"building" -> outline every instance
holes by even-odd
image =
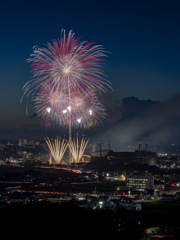
[[[34,145],[34,140],[33,139],[29,141],[28,144],[29,145]]]
[[[149,174],[139,174],[135,175],[126,175],[126,177],[125,186],[131,188],[136,189],[141,191],[145,191],[145,189],[154,189],[154,176]]]
[[[154,189],[164,190],[165,188],[165,184],[155,184],[154,187]]]
[[[28,141],[27,139],[19,139],[19,145],[34,145],[34,140],[33,139]],[[40,145],[40,143],[36,144],[39,145]]]
[[[22,145],[22,139],[19,139],[19,145]]]
[[[137,150],[134,152],[114,152],[111,150],[102,150],[98,151],[92,151],[91,156],[91,160],[97,160],[101,158],[102,159],[112,160],[115,161],[115,160],[119,162],[126,163],[136,162],[141,164],[145,164],[145,163],[152,166],[155,165],[156,165],[157,161],[156,157],[156,153],[154,152],[143,151]]]
[[[23,139],[23,145],[27,145],[27,141],[28,143],[27,139]]]

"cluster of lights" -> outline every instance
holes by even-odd
[[[65,108],[62,112],[63,112],[63,114],[67,113],[68,110],[70,113],[71,109],[71,106],[68,106],[66,110]],[[46,108],[46,109],[49,114],[51,112],[51,108],[49,107]],[[83,118],[78,118],[77,121],[79,123],[81,123],[82,119]],[[90,108],[89,113],[91,116],[93,112]]]

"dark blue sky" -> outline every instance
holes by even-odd
[[[32,48],[35,44],[40,47],[61,35],[61,29],[72,30],[78,38],[82,35],[82,41],[95,42],[100,45],[103,45],[107,51],[112,52],[108,56],[108,68],[106,73],[115,91],[114,95],[110,89],[107,95],[117,99],[121,99],[125,97],[134,96],[140,99],[165,100],[180,92],[180,33],[179,29],[180,23],[180,1],[176,0],[125,0],[113,1],[99,0],[85,1],[37,0],[35,1],[15,0],[1,2],[0,9],[0,24],[1,28],[0,47],[0,79],[1,83],[0,92],[0,130],[6,128],[28,126],[39,126],[39,121],[35,118],[30,118],[26,116],[26,98],[21,105],[20,100],[23,93],[22,88],[30,76],[30,65],[26,61],[32,52]],[[33,114],[32,104],[29,101],[29,115]]]

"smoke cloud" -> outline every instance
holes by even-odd
[[[179,94],[167,100],[162,102],[154,101],[150,100],[139,100],[138,98],[132,97],[126,98],[122,100],[122,103],[115,107],[112,115],[118,112],[116,121],[113,125],[108,121],[106,124],[107,128],[102,131],[93,138],[92,141],[96,141],[102,139],[102,144],[106,147],[109,139],[112,149],[115,151],[119,151],[136,150],[140,141],[144,147],[147,141],[151,150],[158,151],[162,151],[162,147],[169,146],[172,142],[176,147],[180,145],[180,137],[179,133],[180,129],[180,94]],[[111,113],[112,109],[109,111],[108,109],[108,117]]]

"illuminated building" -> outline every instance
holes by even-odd
[[[126,175],[126,177],[125,186],[130,188],[134,188],[138,190],[153,189],[154,189],[154,176],[149,174],[138,174],[136,175]]]
[[[27,145],[27,139],[23,139],[23,145]]]

